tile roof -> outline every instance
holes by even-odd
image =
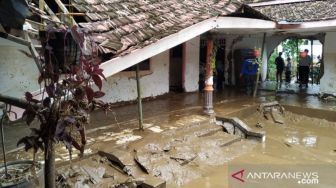
[[[310,1],[297,2],[269,5],[252,7],[256,10],[275,21],[297,22],[301,22],[318,21],[336,19],[336,0],[312,0]]]
[[[85,23],[79,23],[79,26],[87,29],[91,35],[94,42],[98,43],[101,51],[105,53],[111,53],[115,55],[125,55],[133,50],[138,49],[155,42],[162,38],[175,33],[194,24],[213,17],[220,16],[224,16],[233,13],[244,5],[240,2],[233,0],[164,0],[166,1],[158,0],[72,0],[73,5],[78,11],[86,14],[90,21]]]

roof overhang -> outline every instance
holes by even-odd
[[[280,30],[293,33],[294,32],[319,32],[336,31],[336,20],[327,20],[323,21],[306,22],[298,23],[281,23],[277,25],[278,30]]]
[[[247,18],[233,17],[214,17],[198,23],[180,31],[174,34],[168,36],[156,42],[141,49],[136,50],[127,55],[114,58],[101,64],[101,68],[104,69],[104,73],[106,77],[112,76],[117,73],[142,61],[152,57],[182,43],[209,31],[213,29],[219,29],[224,30],[230,32],[238,31],[243,29],[252,30],[259,30],[264,32],[276,29],[277,25],[276,22],[264,20]]]

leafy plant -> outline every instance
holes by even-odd
[[[109,104],[98,100],[106,94],[102,91],[103,79],[106,79],[101,68],[99,67],[100,61],[97,47],[83,31],[75,26],[70,29],[64,30],[49,30],[41,37],[43,46],[40,59],[42,70],[37,82],[43,87],[42,99],[35,99],[32,93],[26,91],[25,96],[26,102],[23,117],[28,126],[36,119],[39,123],[39,128],[31,128],[32,133],[18,141],[18,145],[24,144],[26,151],[33,149],[35,160],[35,153],[39,150],[44,151],[45,163],[45,187],[55,187],[55,153],[54,144],[59,141],[62,141],[71,154],[73,147],[77,149],[83,154],[86,142],[85,135],[85,126],[89,121],[89,113],[93,110],[99,108],[107,111],[111,109]],[[50,41],[57,40],[60,33],[63,40],[63,56],[60,57],[58,51],[60,47]],[[80,144],[72,137],[71,130],[77,130],[81,138]],[[6,103],[10,103],[9,99]]]

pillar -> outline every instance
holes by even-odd
[[[213,55],[213,39],[209,38],[208,40],[207,38],[207,51],[206,64],[205,69],[206,67],[205,73],[206,71],[205,78],[205,86],[204,91],[205,95],[204,108],[204,112],[209,115],[214,114],[213,105],[213,72],[211,63],[211,59]]]

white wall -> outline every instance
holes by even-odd
[[[200,41],[200,37],[195,37],[185,43],[185,73],[184,88],[186,92],[191,92],[196,91],[198,90],[199,72],[199,61]]]
[[[37,67],[34,60],[23,53],[22,51],[27,52],[25,53],[30,54],[28,47],[14,43],[5,39],[0,38],[0,93],[5,95],[9,95],[15,97],[23,97],[25,92],[29,91],[33,92],[39,89],[39,84],[38,86],[37,81],[39,74]]]
[[[151,97],[164,94],[169,92],[169,51],[165,51],[151,58],[152,73],[148,75],[143,76],[140,78],[141,90],[142,97]],[[134,77],[129,77],[121,72],[108,78],[106,83],[105,81],[103,85],[103,90],[106,94],[103,99],[104,100],[110,102],[117,102],[133,100],[137,99],[137,94],[136,81]]]
[[[324,54],[323,53],[324,59],[324,74],[321,80],[320,81],[321,85],[320,86],[320,91],[325,93],[336,94],[336,32],[327,32],[325,37]]]

